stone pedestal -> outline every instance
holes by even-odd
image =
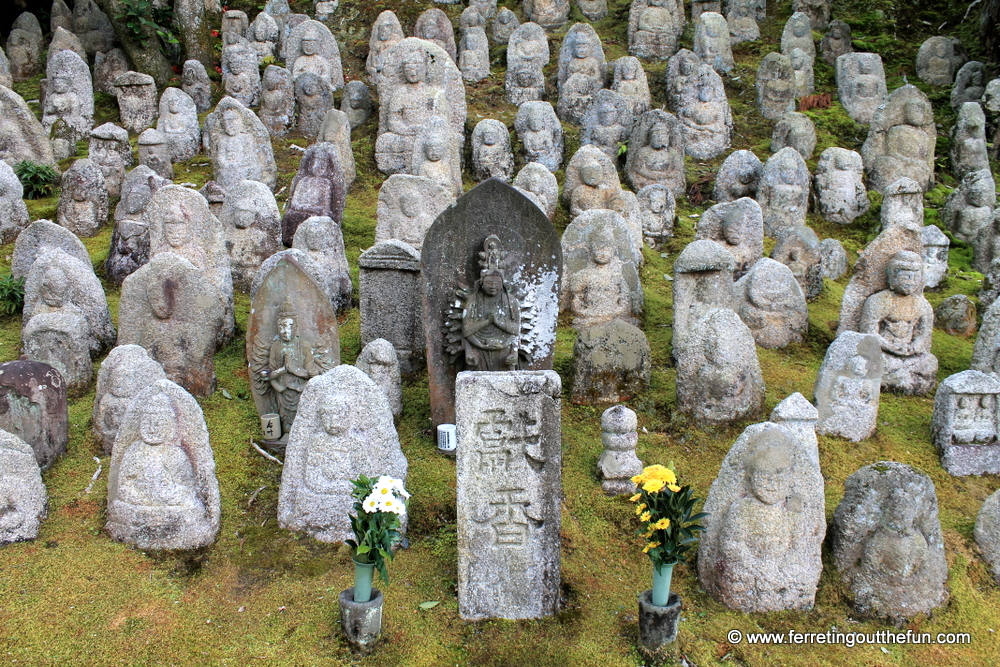
[[[339,596],[340,620],[344,634],[352,650],[362,655],[366,655],[373,650],[382,628],[382,609],[384,598],[381,592],[373,587],[371,600],[363,603],[354,601],[354,586],[341,592]]]
[[[674,642],[677,636],[682,602],[680,596],[675,593],[670,592],[667,606],[657,606],[652,604],[652,588],[643,592],[638,596],[639,608],[639,629],[640,649],[651,656],[659,656],[666,645]]]

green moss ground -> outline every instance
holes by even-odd
[[[410,546],[391,563],[392,582],[386,589],[383,642],[374,655],[355,661],[339,635],[336,595],[353,582],[348,551],[279,529],[275,519],[280,469],[248,446],[258,424],[248,388],[242,345],[237,341],[215,356],[220,392],[200,401],[209,425],[223,504],[222,527],[216,544],[195,554],[146,554],[111,541],[103,531],[108,460],[90,431],[93,390],[71,402],[69,451],[44,477],[50,496],[49,515],[37,540],[0,549],[0,664],[59,665],[322,665],[631,666],[643,664],[637,646],[636,594],[649,585],[650,565],[640,551],[628,502],[603,496],[594,475],[600,445],[600,408],[563,404],[563,612],[541,621],[464,623],[456,611],[455,462],[438,454],[431,435],[425,376],[407,381],[399,434],[410,465]],[[842,496],[844,478],[862,465],[889,458],[926,470],[937,487],[949,568],[950,601],[931,617],[918,617],[903,627],[923,632],[971,632],[973,644],[961,646],[736,646],[726,642],[727,631],[879,631],[887,626],[855,619],[838,576],[827,561],[813,611],[747,615],[725,609],[700,589],[692,564],[677,566],[673,587],[685,600],[681,630],[667,663],[694,665],[990,665],[1000,649],[1000,590],[976,550],[971,531],[981,502],[1000,485],[997,476],[952,478],[942,470],[928,433],[933,398],[883,395],[877,434],[862,443],[819,437],[829,517]],[[707,430],[675,410],[675,372],[671,366],[672,266],[710,200],[697,207],[681,199],[675,237],[660,253],[646,249],[642,275],[646,300],[644,327],[655,359],[651,388],[629,404],[640,415],[639,456],[648,463],[674,461],[683,477],[705,495],[728,449],[746,425],[759,420],[792,391],[811,397],[816,372],[833,335],[846,278],[831,282],[811,305],[808,340],[780,350],[758,350],[767,386],[766,410],[756,420]],[[928,223],[955,182],[947,174],[947,131],[953,119],[945,90],[915,81],[913,62],[918,44],[934,31],[926,6],[899,13],[891,0],[844,0],[833,12],[853,25],[856,48],[876,49],[885,58],[890,90],[908,78],[931,96],[940,127],[938,188],[927,195]],[[775,48],[791,5],[785,1],[762,26],[762,40],[734,47],[738,68],[725,79],[736,124],[733,149],[748,148],[766,159],[773,125],[755,113],[754,76],[761,57]],[[373,242],[377,190],[383,179],[373,164],[374,120],[353,133],[359,178],[348,197],[343,226],[355,286],[357,256]],[[335,27],[349,77],[361,75],[367,48],[367,27],[382,9],[395,8],[406,30],[429,4],[343,1]],[[515,109],[503,101],[504,46],[492,49],[492,77],[469,87],[469,130],[480,118],[495,117],[512,126]],[[809,111],[818,129],[817,153],[829,145],[858,149],[866,133],[835,102],[830,109]],[[808,217],[819,236],[840,238],[852,260],[878,232],[880,197],[872,195],[873,211],[846,228]],[[969,270],[970,248],[956,243],[946,284],[926,295],[934,305],[955,292],[975,296],[980,276]],[[596,23],[608,60],[627,54],[627,1],[613,0],[608,17]],[[973,341],[934,331],[933,350],[940,360],[940,379],[968,367]],[[274,142],[279,169],[278,199],[282,204],[298,163],[306,139],[294,136]],[[359,314],[355,307],[341,322],[342,361],[351,363],[359,352]],[[17,358],[21,321],[17,317],[0,320],[0,360]],[[207,158],[199,156],[176,167],[175,182],[202,185],[211,176]],[[574,333],[559,328],[554,366],[568,386]],[[725,156],[706,162],[687,161],[688,181],[710,180]],[[85,241],[98,273],[108,250],[110,228]],[[663,62],[646,62],[655,106],[664,105]],[[55,217],[56,197],[28,203],[33,219]],[[817,92],[835,91],[831,69],[820,60],[816,65]],[[554,95],[555,59],[568,26],[552,34],[549,85]],[[955,6],[949,7],[947,31],[972,35]],[[113,99],[97,96],[99,122],[118,117]],[[245,332],[249,300],[236,295],[237,326]],[[578,146],[578,131],[567,126],[566,159]],[[235,0],[229,7],[257,13],[259,0]],[[37,99],[38,82],[17,85],[25,99]],[[119,291],[106,286],[113,314],[117,313]],[[0,247],[0,265],[7,266],[13,246]],[[98,464],[104,469],[89,494],[85,491]],[[562,206],[554,222],[560,230],[569,222]],[[460,5],[438,5],[457,21]],[[293,0],[293,11],[304,11],[311,2]],[[417,606],[432,599],[441,603],[428,611]],[[583,19],[574,6],[569,23]],[[682,43],[690,48],[690,26]]]

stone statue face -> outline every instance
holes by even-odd
[[[197,83],[197,77],[193,69],[188,69],[183,72],[183,85],[187,86],[191,86]]]
[[[575,58],[582,59],[590,57],[591,53],[590,43],[581,40],[576,42],[573,46],[573,54]]]
[[[638,66],[635,61],[628,60],[621,66],[621,78],[624,80],[635,80],[638,76]]]
[[[173,306],[172,291],[172,285],[167,281],[162,281],[150,286],[147,293],[147,297],[152,311],[155,317],[162,320],[169,319],[172,315]]]
[[[437,135],[432,135],[424,142],[424,151],[426,159],[430,161],[435,162],[442,160],[445,154],[445,148],[443,139]]]
[[[934,54],[939,57],[944,58],[948,56],[949,47],[946,42],[942,41],[937,41],[934,46]]]
[[[613,104],[609,103],[604,103],[599,106],[598,111],[598,118],[600,123],[605,126],[615,125],[617,121],[617,111]]]
[[[807,63],[807,55],[799,49],[794,49],[791,58],[793,69],[798,70],[806,69]]]
[[[175,415],[168,402],[164,397],[159,400],[155,399],[144,412],[141,418],[139,430],[140,436],[145,443],[151,445],[159,445],[171,442],[174,440],[176,430]]]
[[[301,41],[300,47],[303,55],[310,56],[316,55],[318,51],[318,39],[313,35],[305,35]]]
[[[739,223],[741,221],[737,216],[732,219],[727,219],[722,222],[722,230],[723,236],[727,243],[734,246],[739,245],[742,241],[741,227]]]
[[[241,229],[246,229],[250,227],[256,219],[256,211],[243,203],[237,203],[233,215],[233,221],[236,228]]]
[[[399,199],[399,208],[401,213],[408,218],[413,218],[419,215],[419,201],[417,197],[410,193],[403,193]]]
[[[923,286],[922,272],[920,267],[907,263],[899,262],[893,262],[890,266],[888,272],[888,280],[890,288],[899,295],[908,296],[922,292]]]
[[[887,530],[900,534],[908,532],[912,529],[919,509],[916,503],[912,502],[900,489],[893,492],[886,498],[880,524]]]
[[[789,490],[788,475],[791,464],[791,454],[786,445],[769,446],[765,445],[763,449],[755,455],[748,468],[751,491],[758,500],[767,505],[773,505],[780,502],[786,498]]]
[[[63,271],[57,267],[53,267],[47,271],[44,277],[40,292],[43,302],[48,306],[54,308],[60,308],[65,302],[68,289],[68,279]]]
[[[483,144],[491,146],[496,144],[499,139],[496,132],[493,128],[486,128],[481,137]]]
[[[221,124],[224,131],[228,136],[233,137],[237,136],[242,130],[242,120],[238,112],[233,109],[228,109],[224,111]]]
[[[807,29],[807,25],[803,22],[797,22],[793,27],[793,34],[797,37],[801,37],[805,36]]]
[[[348,432],[349,424],[342,416],[350,414],[342,399],[338,399],[332,404],[321,408],[319,416],[323,427],[327,434],[334,436],[340,436]]]
[[[666,194],[663,190],[655,189],[650,192],[649,199],[649,208],[652,212],[659,213],[663,211],[666,207]]]
[[[406,57],[403,62],[402,67],[402,71],[404,79],[407,83],[414,84],[419,83],[425,80],[427,71],[427,66],[424,58],[417,54],[413,54]]]
[[[282,341],[287,343],[292,341],[294,334],[294,325],[295,323],[293,318],[282,318],[277,321],[278,334]]]
[[[180,107],[179,100],[175,98],[168,100],[168,109],[170,113],[175,114],[179,113]]]
[[[493,274],[487,274],[482,281],[482,291],[487,295],[492,297],[497,295],[501,292],[503,285],[503,280],[499,275]]]
[[[650,128],[649,135],[649,145],[656,150],[660,150],[668,147],[670,142],[669,130],[665,124],[661,123],[656,123]]]
[[[911,100],[905,104],[904,112],[906,123],[915,126],[919,126],[929,124],[930,120],[923,104],[916,100]]]
[[[873,68],[872,63],[865,59],[861,59],[858,64],[859,72],[862,75],[868,75],[872,74]]]
[[[544,121],[540,112],[532,111],[528,117],[528,126],[531,131],[536,132],[541,131],[544,127]]]
[[[698,88],[698,98],[700,102],[705,103],[710,102],[713,96],[711,84],[705,81],[700,81]]]
[[[173,207],[168,211],[163,225],[165,241],[173,248],[178,248],[182,247],[187,243],[189,232],[186,218],[183,211],[178,207]]]
[[[850,358],[848,365],[849,371],[855,378],[863,378],[867,375],[868,369],[868,359],[862,355],[858,354]]]
[[[517,77],[518,83],[521,87],[530,87],[534,82],[533,76],[531,72],[526,70],[522,70],[517,73]]]
[[[614,256],[613,242],[614,242],[613,236],[605,229],[601,229],[591,235],[589,246],[590,246],[590,255],[594,263],[598,265],[606,265],[610,263]]]
[[[307,228],[306,233],[306,241],[308,249],[315,252],[323,250],[326,245],[326,236],[323,231],[319,226],[314,224]]]
[[[580,177],[582,182],[587,185],[592,187],[596,187],[600,184],[603,174],[603,170],[600,165],[595,162],[589,162],[582,166],[580,170]]]
[[[71,88],[71,82],[69,78],[62,76],[53,77],[52,86],[53,92],[60,94],[64,94],[69,92]]]
[[[690,76],[694,71],[695,65],[691,60],[687,59],[683,59],[680,63],[679,69],[681,75],[686,76]]]
[[[381,41],[385,41],[391,38],[393,33],[392,26],[387,22],[383,22],[378,26],[377,35],[377,39]]]
[[[432,40],[438,38],[439,34],[437,22],[428,22],[423,25],[421,30],[423,39]]]

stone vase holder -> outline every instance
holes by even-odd
[[[361,655],[367,655],[373,650],[381,632],[382,620],[383,594],[377,589],[372,589],[371,599],[366,602],[354,602],[354,586],[340,592],[339,599],[341,626],[352,651]]]
[[[682,602],[680,596],[675,593],[670,593],[666,606],[657,606],[652,603],[652,588],[639,594],[638,598],[639,606],[639,636],[641,648],[650,655],[658,656],[666,645],[674,642],[677,636]]]

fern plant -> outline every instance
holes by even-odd
[[[54,193],[55,187],[60,181],[60,177],[57,171],[49,166],[25,160],[15,165],[13,169],[24,189],[24,199],[37,199],[50,196]]]
[[[18,314],[23,310],[24,300],[24,278],[14,278],[10,273],[0,276],[0,314],[7,316]]]

